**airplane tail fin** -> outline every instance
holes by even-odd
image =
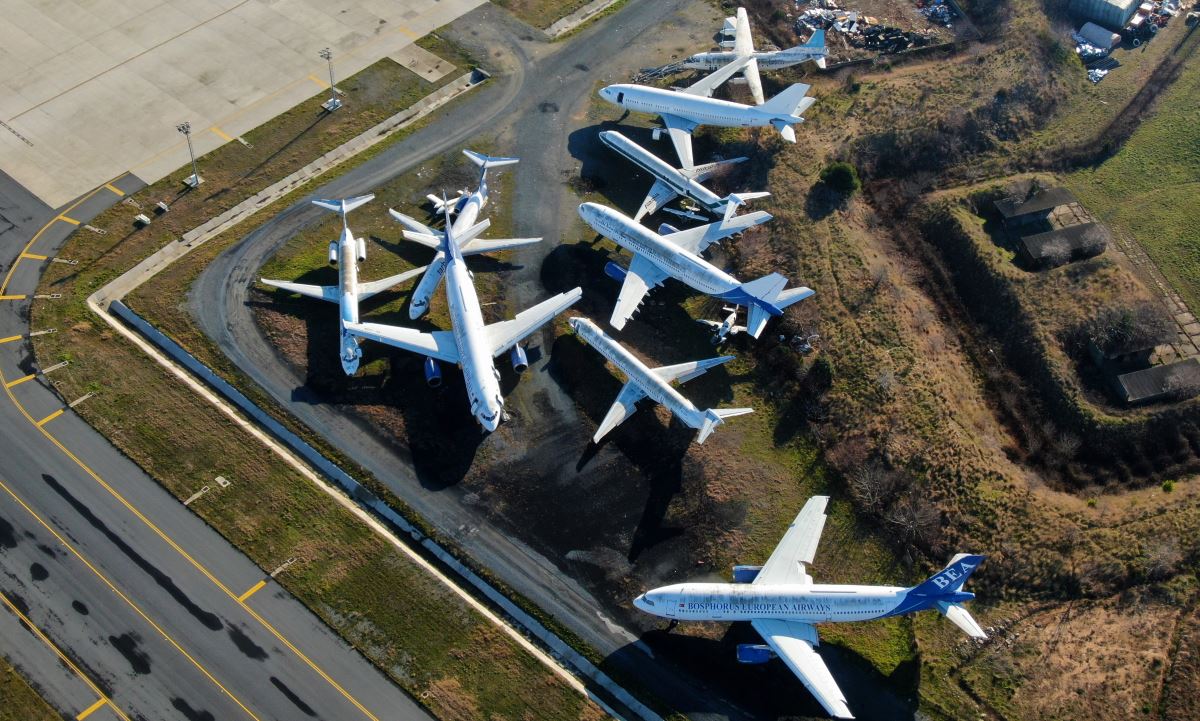
[[[315,205],[340,214],[344,218],[348,212],[357,208],[374,199],[374,193],[347,199],[336,200],[322,199],[315,199],[310,201]]]
[[[782,315],[783,309],[814,294],[814,291],[806,287],[801,287],[785,290],[787,279],[777,272],[741,285],[741,302],[748,306],[747,333],[754,338],[758,338],[764,328],[769,317]]]
[[[764,192],[754,192],[732,193],[725,198],[725,208],[723,220],[727,221],[733,216],[738,207],[753,199],[768,197],[771,193],[763,191]]]
[[[484,170],[518,163],[520,159],[513,157],[498,157],[488,156],[468,149],[464,149],[463,154],[474,162],[478,166]]]
[[[798,116],[805,109],[815,101],[811,98],[806,98],[807,93],[810,89],[810,85],[802,83],[796,83],[783,90],[760,106],[762,110],[778,116],[786,116],[793,117]]]
[[[799,47],[810,48],[821,48],[825,46],[825,29],[817,29],[805,44]]]
[[[752,408],[728,408],[716,409],[710,408],[705,411],[705,417],[697,438],[696,442],[702,444],[710,436],[717,426],[722,424],[725,418],[748,414],[754,411]]]
[[[963,586],[973,572],[981,564],[985,557],[981,555],[956,554],[946,566],[921,584],[912,588],[909,593],[920,596],[940,596],[952,594],[961,590]]]

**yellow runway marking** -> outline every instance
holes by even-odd
[[[14,335],[16,336],[11,336],[3,338],[0,338],[0,344],[19,340],[23,337],[19,335]]]
[[[50,421],[54,419],[63,414],[63,409],[58,409],[50,414],[46,417],[41,420],[36,422],[35,425],[40,428]],[[6,390],[8,387],[6,384]]]
[[[255,593],[263,588],[266,584],[266,580],[261,580],[236,599],[241,603],[245,603],[246,600]]]
[[[19,257],[24,259],[37,260],[46,260],[48,256],[30,253],[22,253]]]
[[[23,613],[10,601],[6,594],[0,592],[0,600],[25,624],[28,629],[56,654],[60,661],[85,683],[91,690],[99,696],[100,700],[84,713],[91,713],[102,704],[108,703],[114,712],[122,719],[130,721],[129,717],[110,700],[103,693],[88,676],[82,673],[78,667]],[[76,718],[84,718],[82,714]]]
[[[4,490],[14,500],[65,548],[80,561],[106,586],[132,609],[164,639],[182,655],[210,681],[244,711],[252,720],[261,721],[242,702],[227,689],[202,665],[194,658],[160,626],[142,611],[142,609],[120,590],[72,545],[19,497],[1,480],[0,489]]]
[[[55,219],[66,222],[72,225],[78,226],[80,223],[80,221],[69,217],[65,215],[60,215]]]
[[[22,300],[26,298],[26,296],[22,294],[23,295],[0,295],[0,300]],[[15,262],[11,268],[15,268],[16,264]]]
[[[119,197],[123,197],[125,194],[125,192],[115,186],[111,183],[106,183],[103,187],[117,195]]]
[[[311,74],[306,77],[323,89],[329,87],[327,83],[314,75]]]
[[[6,388],[11,388],[15,386],[30,380],[36,376],[33,374],[31,374],[12,381],[7,382],[5,385]]]
[[[234,139],[218,127],[214,125],[210,129],[212,132],[225,141],[228,142]]]
[[[76,716],[76,721],[82,721],[107,703],[107,699],[100,697],[93,705],[86,709]]]

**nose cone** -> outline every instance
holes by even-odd
[[[347,376],[352,376],[357,372],[360,362],[362,352],[354,336],[344,333],[342,341],[341,363],[344,371]]]
[[[584,221],[590,224],[594,224],[600,213],[600,206],[595,203],[589,202],[584,202],[578,208],[578,213]]]
[[[613,104],[617,104],[616,99],[616,92],[612,86],[607,86],[599,90],[600,97],[606,101]]]
[[[413,299],[410,304],[409,312],[410,314],[410,319],[416,320],[422,317],[428,309],[428,300],[424,299]]]
[[[484,430],[489,433],[493,432],[498,428],[500,420],[498,413],[490,418],[481,413],[478,417],[479,422]]]
[[[640,610],[647,611],[647,608],[645,602],[645,594],[642,594],[633,599],[633,605]]]

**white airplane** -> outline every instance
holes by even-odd
[[[775,127],[786,141],[795,142],[793,125],[803,122],[802,113],[816,101],[806,95],[811,86],[801,83],[793,84],[765,103],[753,106],[712,98],[713,91],[732,76],[755,62],[752,56],[742,56],[694,84],[679,91],[632,84],[615,84],[603,88],[598,92],[603,99],[626,110],[660,115],[685,171],[693,170],[692,131],[701,124],[723,127]],[[661,135],[662,129],[656,127],[651,136],[657,141]]]
[[[429,195],[437,212],[447,216],[446,228],[458,239],[460,252],[464,256],[511,249],[540,242],[542,238],[527,238],[487,240],[476,237],[489,227],[491,221],[485,220],[476,224],[479,213],[488,202],[488,187],[486,179],[488,169],[518,163],[518,158],[491,157],[469,150],[462,152],[481,168],[477,189],[469,195],[465,189],[455,198],[449,201]],[[432,229],[413,218],[390,208],[389,213],[407,229],[402,233],[406,239],[422,244],[436,251],[435,257],[428,266],[428,270],[413,292],[410,302],[410,318],[416,320],[428,312],[430,300],[446,271],[447,257],[442,249],[445,232]],[[448,219],[452,215],[456,216],[452,225]]]
[[[678,621],[749,621],[767,645],[738,644],[737,661],[752,664],[764,663],[778,655],[832,717],[853,718],[844,696],[815,648],[819,643],[817,622],[855,622],[908,614],[927,609],[936,609],[972,638],[983,639],[987,636],[961,603],[974,599],[974,594],[960,589],[985,556],[960,554],[934,576],[914,587],[814,584],[804,565],[812,563],[826,517],[827,496],[814,496],[806,503],[764,566],[734,566],[732,583],[684,583],[654,589],[637,597],[632,603],[641,611]]]
[[[371,194],[343,200],[312,200],[314,205],[339,213],[344,221],[340,239],[330,243],[328,252],[329,263],[339,266],[339,285],[321,286],[266,279],[260,279],[262,283],[301,295],[336,303],[340,305],[340,328],[341,332],[340,357],[344,373],[354,375],[358,368],[362,353],[356,338],[346,330],[347,324],[359,322],[358,303],[422,273],[426,267],[418,268],[380,280],[360,283],[357,278],[358,264],[366,258],[366,246],[364,238],[356,238],[348,227],[347,216],[348,212],[372,200],[375,196]]]
[[[692,200],[714,215],[730,218],[739,206],[752,199],[769,196],[770,192],[756,192],[736,193],[722,198],[701,185],[701,181],[707,180],[722,168],[746,161],[745,156],[698,166],[689,171],[674,168],[649,151],[635,143],[617,131],[603,131],[599,135],[602,142],[656,178],[654,183],[634,217],[635,222],[654,212],[681,195]]]
[[[825,30],[816,30],[805,44],[784,50],[770,51],[755,51],[746,9],[739,7],[735,18],[728,18],[725,25],[734,27],[734,42],[732,51],[721,51],[697,53],[685,59],[681,64],[684,68],[700,70],[714,71],[740,58],[749,57],[755,61],[747,64],[742,73],[757,104],[763,104],[764,98],[759,71],[781,69],[813,60],[819,68],[825,69],[828,50],[825,44]]]
[[[447,260],[445,269],[447,302],[452,325],[452,331],[423,332],[414,329],[371,323],[347,323],[347,329],[355,335],[426,356],[424,371],[427,383],[434,388],[441,384],[441,371],[437,361],[457,364],[463,369],[471,412],[486,431],[494,431],[502,420],[503,402],[499,384],[500,374],[493,359],[509,350],[513,369],[520,374],[528,367],[527,356],[518,343],[578,300],[582,294],[581,287],[562,293],[518,314],[511,320],[485,325],[474,285],[453,229],[448,204],[443,206],[447,231],[443,234],[441,251]]]
[[[714,334],[712,338],[713,345],[718,345],[725,341],[728,336],[735,335],[739,333],[747,331],[747,327],[736,324],[739,309],[737,306],[729,307],[727,306],[722,309],[729,313],[723,321],[717,321],[702,319],[698,319],[697,322],[706,326],[713,330]]]
[[[783,309],[812,295],[813,291],[806,287],[784,290],[787,280],[781,274],[773,273],[745,284],[701,258],[700,254],[715,242],[769,220],[770,214],[759,211],[680,231],[665,224],[655,233],[616,210],[590,202],[579,205],[579,214],[591,228],[632,253],[633,258],[627,270],[610,261],[605,267],[606,274],[623,283],[609,324],[620,331],[639,307],[647,293],[668,277],[676,278],[696,290],[732,304],[748,308],[748,333],[755,338],[759,337],[769,317],[782,315]]]
[[[752,413],[752,408],[699,409],[670,385],[673,380],[681,384],[704,374],[708,369],[732,360],[735,356],[726,356],[656,368],[650,368],[587,318],[573,317],[568,321],[573,330],[584,340],[618,368],[628,379],[596,431],[592,442],[597,443],[608,433],[633,414],[637,402],[648,397],[666,407],[677,418],[690,428],[700,430],[695,442],[702,444],[725,418]]]

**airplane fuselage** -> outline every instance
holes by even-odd
[[[907,588],[879,586],[814,584],[806,585],[767,585],[716,583],[685,583],[653,589],[634,600],[635,606],[648,613],[671,619],[694,621],[747,621],[757,619],[776,619],[813,623],[865,621],[885,617],[901,609],[906,600]],[[909,608],[900,612],[906,613],[921,609]]]
[[[358,286],[358,265],[357,242],[349,228],[344,226],[338,242],[339,301],[340,319],[340,359],[344,371],[348,376],[357,372],[362,353],[356,338],[346,330],[346,323],[359,323]]]
[[[647,396],[665,407],[682,422],[693,428],[700,428],[704,422],[704,413],[672,386],[657,375],[635,356],[602,332],[591,322],[577,322],[573,318],[571,324],[576,333],[612,363],[630,380],[634,382],[645,392]]]
[[[708,262],[696,254],[674,244],[670,240],[603,206],[587,203],[581,206],[580,212],[585,221],[595,230],[630,252],[643,257],[671,276],[700,292],[715,296],[722,296],[737,290],[741,284],[738,280]]]
[[[760,70],[776,70],[794,66],[811,60],[815,61],[827,56],[827,52],[823,48],[812,50],[757,51],[753,53]],[[698,53],[687,58],[681,64],[684,68],[702,70],[715,71],[738,59],[738,53],[731,51],[719,51]]]
[[[724,100],[651,87],[628,84],[618,84],[605,87],[599,93],[607,101],[632,111],[659,115],[666,114],[683,118],[699,125],[708,125],[722,127],[764,127],[778,121],[789,125],[802,122],[802,118],[787,114],[780,114],[765,110],[760,106],[751,106]]]
[[[416,320],[428,311],[430,301],[446,271],[447,259],[444,251],[439,249],[430,263],[429,268],[413,291],[410,302],[410,318]],[[487,202],[488,194],[485,176],[476,191],[471,194],[461,206],[451,226],[451,233],[458,236],[474,225],[479,214]]]
[[[713,213],[724,211],[725,200],[650,152],[614,131],[605,131],[600,134],[602,141],[624,157],[637,165],[665,184],[678,194],[690,198]]]
[[[487,431],[495,431],[500,421],[504,404],[499,384],[499,373],[495,366],[486,334],[484,321],[475,288],[461,256],[456,253],[445,264],[447,302],[452,324],[452,330],[458,352],[472,414]],[[449,242],[454,242],[452,232]]]

